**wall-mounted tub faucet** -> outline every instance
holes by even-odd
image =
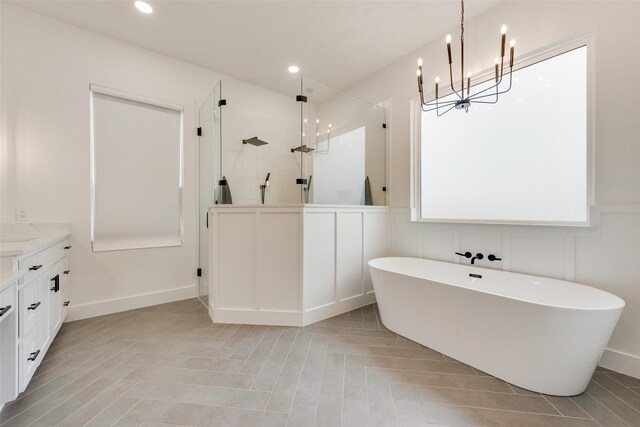
[[[261,183],[259,187],[261,192],[261,200],[262,204],[265,204],[265,196],[266,190],[269,184],[270,173],[271,172],[267,173],[265,180]]]
[[[481,253],[477,253],[471,260],[471,264],[474,265],[476,259],[477,260],[482,260],[484,257],[485,256]]]

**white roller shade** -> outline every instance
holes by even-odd
[[[92,249],[98,251],[174,246],[182,245],[181,197],[182,199],[182,107],[92,85],[91,92]]]

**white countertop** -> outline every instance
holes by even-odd
[[[61,241],[70,236],[70,227],[68,223],[48,224],[22,223],[5,223],[0,225],[0,256],[21,256],[36,252]]]
[[[24,275],[26,271],[24,270],[19,270],[21,271],[11,272],[0,272],[0,291],[4,290],[6,286],[10,284],[12,282],[19,279]]]
[[[0,256],[19,256],[38,251],[61,241],[70,236],[69,231],[49,231],[40,233],[35,239],[24,242],[0,242]]]

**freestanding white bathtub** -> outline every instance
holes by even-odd
[[[382,322],[389,329],[405,337],[522,388],[550,395],[569,396],[580,394],[585,390],[625,305],[622,299],[605,291],[570,282],[470,266],[415,258],[378,258],[368,262]]]

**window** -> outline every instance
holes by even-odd
[[[494,104],[472,104],[468,112],[454,110],[440,117],[433,112],[419,112],[418,176],[417,184],[418,220],[439,222],[510,223],[561,225],[588,225],[591,187],[589,178],[591,173],[588,122],[588,71],[587,45],[583,44],[561,52],[555,51],[528,61],[513,73],[513,87]],[[472,87],[472,93],[494,84],[490,77],[490,81]]]
[[[90,85],[91,109],[91,178],[92,200],[91,235],[92,250],[99,251],[170,246],[181,246],[183,234],[181,216],[182,194],[182,107],[147,99],[107,88]]]

